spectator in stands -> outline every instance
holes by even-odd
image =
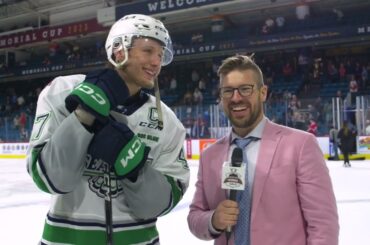
[[[288,109],[293,115],[293,113],[301,108],[301,102],[298,98],[296,94],[291,95],[288,99],[289,99],[288,105]]]
[[[275,22],[273,18],[272,17],[268,17],[265,21],[265,25],[267,28],[267,33],[271,33],[274,32],[275,26]]]
[[[361,82],[361,86],[364,90],[366,88],[368,81],[368,72],[367,67],[366,65],[362,65],[361,80],[362,80]]]
[[[268,65],[265,70],[264,74],[265,78],[265,82],[268,87],[270,87],[272,85],[275,74],[273,70],[270,65]]]
[[[352,75],[352,77],[349,83],[349,91],[353,97],[351,103],[354,104],[354,97],[357,95],[359,87],[358,89],[358,83],[356,79],[355,75]]]
[[[318,126],[315,120],[313,119],[308,120],[310,121],[307,131],[308,132],[316,136],[318,131]]]
[[[321,122],[322,124],[326,124],[332,122],[333,122],[333,109],[332,100],[324,100],[322,108],[322,113],[320,115]]]
[[[207,121],[202,118],[202,120],[200,122],[199,137],[202,138],[210,138],[210,134],[208,124],[207,126]]]
[[[308,113],[308,117],[309,119],[313,119],[315,121],[317,120],[320,115],[319,116],[319,112],[317,108],[311,104],[308,104],[307,107]]]
[[[203,76],[198,82],[198,86],[199,90],[203,93],[206,92],[207,85],[206,84],[206,80]]]
[[[42,64],[46,66],[51,64],[51,61],[49,57],[48,56],[44,56],[44,58],[42,62]]]
[[[196,87],[194,90],[193,95],[193,101],[194,105],[199,105],[203,104],[203,95],[199,88]]]
[[[329,134],[329,140],[332,145],[333,152],[334,156],[333,155],[333,160],[339,160],[338,149],[338,130],[333,126],[335,125],[331,125],[330,127]]]
[[[192,105],[193,101],[193,93],[189,90],[188,90],[184,93],[183,98],[183,104],[188,106],[191,105]]]
[[[284,29],[285,23],[285,18],[282,16],[277,16],[275,20],[277,29],[278,31],[282,31]]]
[[[73,46],[72,52],[73,54],[73,56],[75,60],[79,60],[81,55],[80,47],[76,42]]]
[[[190,106],[190,111],[188,111],[186,112],[186,116],[182,121],[183,124],[186,130],[187,137],[185,138],[191,138],[191,133],[193,125],[193,122],[194,120],[191,113],[191,108]]]
[[[172,76],[171,80],[170,81],[170,92],[172,93],[176,92],[177,86],[177,81],[175,77],[176,76]]]
[[[342,10],[341,10],[337,8],[333,8],[332,12],[335,14],[337,21],[338,22],[342,22],[343,20],[344,15]]]
[[[200,76],[197,70],[195,69],[193,69],[191,73],[192,88],[195,88],[198,84],[198,82],[200,78]]]
[[[322,61],[320,57],[319,59],[315,59],[313,66],[313,78],[315,81],[319,81],[321,77],[322,72],[321,69],[322,68],[321,63]]]
[[[200,126],[200,117],[198,117],[193,120],[193,124],[191,128],[191,137],[194,138],[200,138],[199,134]]]
[[[354,75],[351,75],[352,78],[349,83],[349,90],[345,98],[345,108],[347,116],[348,122],[349,123],[355,124],[355,115],[356,99],[358,91],[358,85]]]
[[[316,121],[318,122],[322,122],[323,116],[324,104],[325,104],[322,99],[321,96],[317,96],[314,101],[313,103],[312,114],[316,115]]]
[[[304,114],[302,112],[298,111],[293,111],[292,114],[287,114],[289,115],[288,120],[290,116],[291,118],[291,125],[287,125],[289,126],[293,126],[291,127],[302,130],[306,130],[306,127],[307,121]]]
[[[29,138],[28,132],[26,128],[20,128],[19,137],[20,137],[20,141],[23,142],[28,142]]]
[[[264,84],[261,70],[251,58],[247,56],[236,55],[225,60],[219,69],[220,81],[220,99],[223,110],[231,122],[232,128],[228,135],[224,136],[201,153],[195,193],[189,210],[188,219],[189,228],[196,237],[203,240],[211,240],[215,239],[214,244],[219,245],[231,244],[278,245],[303,245],[310,244],[337,245],[339,230],[336,202],[330,178],[323,155],[315,137],[311,134],[272,123],[264,114],[264,105],[267,95],[267,88]],[[247,178],[242,180],[245,184],[245,190],[239,191],[236,198],[231,201],[227,190],[221,188],[225,174],[231,171],[225,170],[233,160],[237,147],[244,152],[236,162],[243,161]],[[233,227],[233,233],[228,232],[229,227]],[[239,176],[245,172],[241,171]]]
[[[309,63],[309,59],[305,51],[303,50],[299,52],[298,61],[299,72],[301,72],[303,76],[307,75],[309,68],[308,69]]]
[[[265,24],[263,24],[261,28],[261,34],[269,34],[269,30],[267,25]]]
[[[291,62],[286,62],[284,66],[283,65],[283,69],[282,72],[286,83],[287,82],[291,82],[292,76],[294,72],[293,68],[290,63]]]
[[[341,99],[344,99],[344,95],[343,95],[341,90],[337,90],[336,95],[335,96]]]
[[[338,78],[338,71],[336,67],[335,66],[334,62],[330,61],[328,61],[327,68],[327,74],[328,72],[329,79],[332,83],[336,83],[336,82]]]
[[[296,16],[298,20],[306,20],[310,15],[310,8],[306,0],[299,0],[299,1],[296,7]]]
[[[344,157],[344,167],[351,167],[351,165],[349,160],[349,156],[351,151],[353,147],[353,143],[356,136],[356,134],[354,130],[352,130],[348,122],[344,121],[342,126],[338,133],[338,139],[339,147]]]
[[[56,56],[58,54],[59,50],[60,47],[58,43],[54,41],[50,42],[48,49],[49,47],[49,57],[51,57],[51,58]]]
[[[346,67],[342,61],[339,66],[339,78],[340,82],[344,82],[346,79],[346,75],[347,75],[346,71]]]
[[[27,117],[25,112],[21,112],[18,118],[18,124],[20,131],[21,131],[26,128],[27,122]]]
[[[74,54],[71,50],[71,48],[67,47],[65,50],[65,56],[67,57],[67,61],[73,61],[74,59]]]
[[[19,95],[17,98],[17,108],[22,108],[25,104],[26,103],[25,99],[23,95]]]
[[[365,133],[367,136],[370,136],[370,120],[368,120],[370,119],[366,120],[366,124]]]
[[[347,79],[345,80],[350,81],[355,74],[355,71],[353,62],[349,59],[348,59],[345,65],[346,69]]]
[[[362,80],[361,79],[362,71],[362,67],[359,61],[357,61],[355,62],[354,71],[355,79],[358,81]]]

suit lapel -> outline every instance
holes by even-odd
[[[265,127],[263,131],[262,136],[261,143],[258,155],[256,168],[253,187],[253,193],[251,217],[252,223],[255,217],[256,210],[260,201],[263,189],[272,163],[273,157],[277,148],[277,146],[281,138],[280,129],[274,125],[271,121],[267,120]]]
[[[223,138],[221,142],[220,140],[220,146],[217,153],[220,157],[222,159],[221,164],[218,169],[222,169],[223,165],[224,162],[228,161],[228,157],[230,149],[231,135],[231,130],[229,134],[229,135]],[[225,188],[223,192],[224,196],[224,200],[228,198],[228,190],[226,189]],[[220,184],[222,180],[222,177],[220,173],[221,180],[220,178]]]

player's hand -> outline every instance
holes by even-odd
[[[224,200],[218,205],[212,217],[212,224],[215,229],[220,230],[225,230],[228,226],[232,226],[236,225],[239,213],[238,203],[234,201],[230,200]]]
[[[86,111],[95,117],[96,121],[94,123],[98,122],[96,126],[100,126],[92,129],[93,132],[97,132],[103,126],[107,123],[109,114],[111,110],[117,107],[117,105],[122,105],[129,96],[129,91],[124,81],[119,76],[115,70],[105,69],[105,70],[88,74],[85,79],[85,81],[74,88],[70,94],[66,97],[65,102],[66,107],[70,112],[74,111],[81,123],[85,123],[78,117]],[[78,108],[85,111],[75,111]],[[81,118],[85,118],[83,114]]]
[[[94,72],[91,72],[86,75],[85,82],[92,84],[100,88],[104,92],[108,99],[110,103],[111,109],[115,109],[119,105],[123,105],[126,100],[129,96],[129,91],[124,80],[119,76],[116,70],[112,69],[106,69]]]
[[[96,133],[92,140],[88,149],[88,152],[94,160],[102,160],[110,165],[115,171],[118,178],[126,178],[135,179],[139,171],[143,166],[147,159],[150,148],[145,145],[125,124],[110,120],[100,131]]]

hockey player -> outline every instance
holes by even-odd
[[[98,244],[159,244],[159,236],[156,227],[156,218],[172,210],[181,199],[189,184],[189,170],[183,151],[183,144],[185,137],[185,129],[172,111],[158,98],[146,93],[141,89],[159,88],[156,79],[162,66],[169,64],[172,60],[173,54],[170,36],[164,25],[159,21],[148,16],[135,14],[123,17],[112,26],[108,35],[105,46],[111,68],[91,73],[56,77],[40,94],[37,105],[36,115],[27,157],[28,171],[37,187],[46,192],[52,194],[51,206],[46,218],[41,244]]]

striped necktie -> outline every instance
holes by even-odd
[[[237,223],[235,227],[235,245],[249,245],[250,241],[250,213],[251,205],[249,193],[248,174],[248,168],[247,157],[245,147],[253,141],[258,140],[258,138],[254,137],[249,137],[247,138],[239,139],[235,139],[235,144],[243,150],[243,161],[246,165],[245,183],[246,183],[244,191],[239,191],[237,194],[237,200],[239,204],[239,214]]]

